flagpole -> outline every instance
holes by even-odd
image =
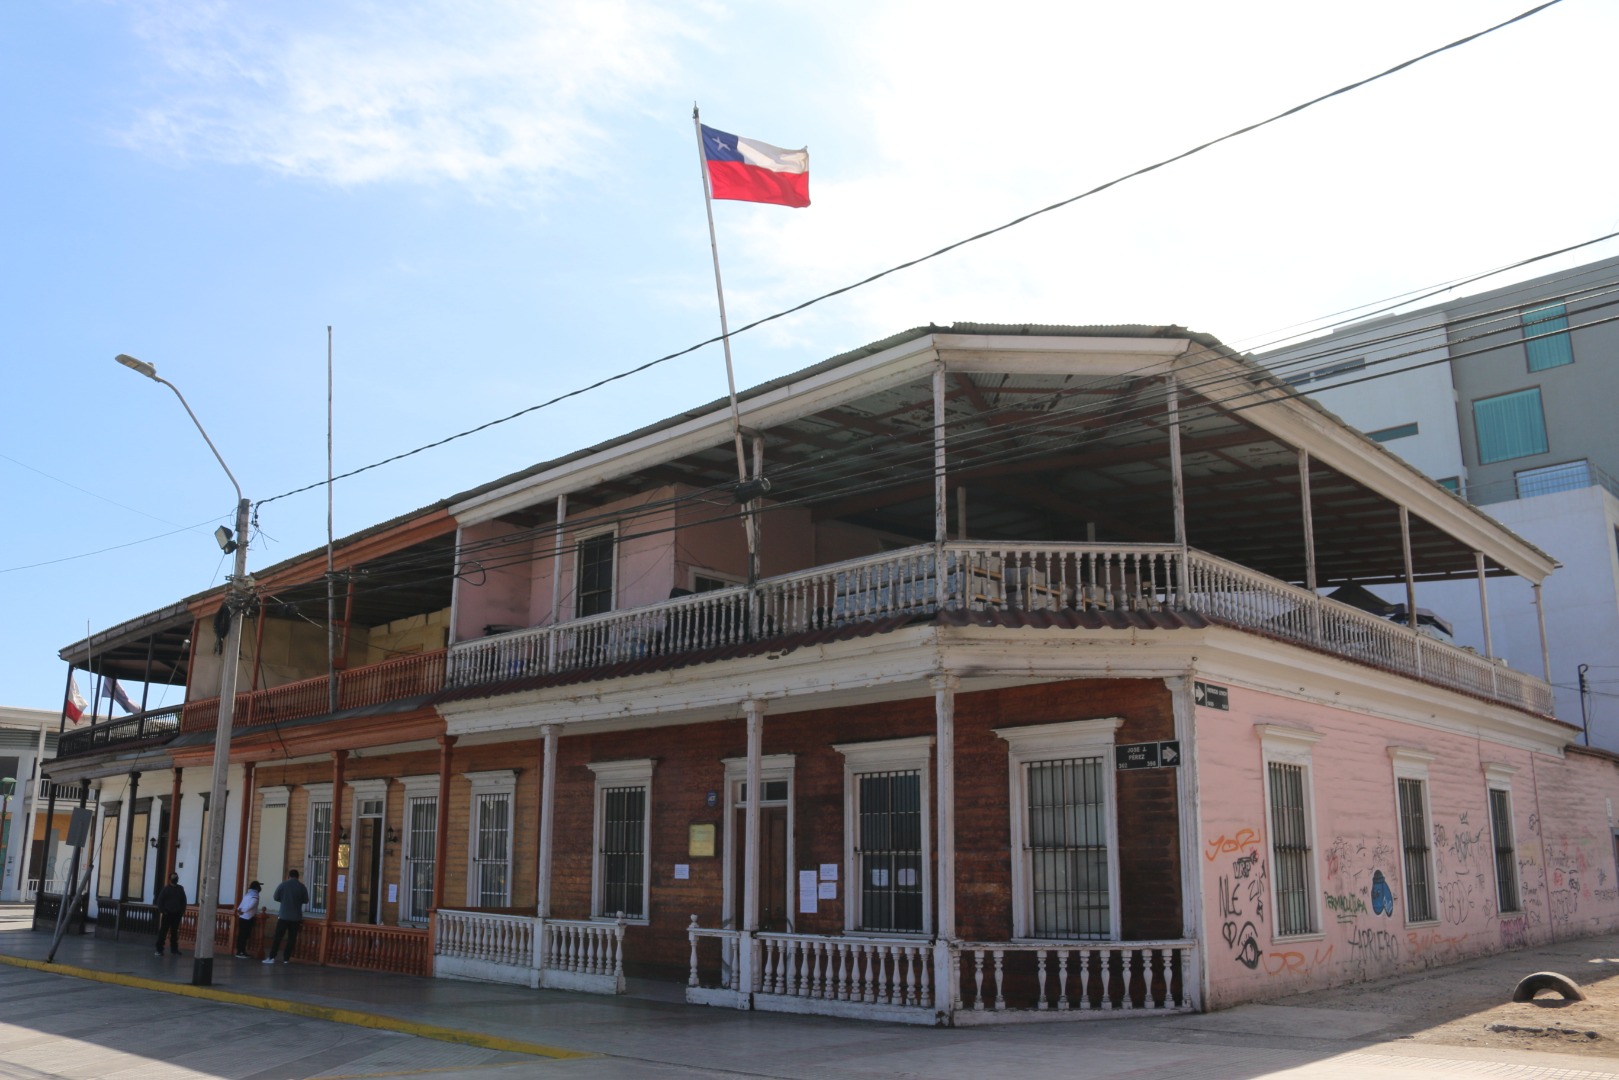
[[[709,231],[728,387],[729,399],[733,422],[733,434],[738,470],[739,484],[748,482],[746,459],[736,388],[721,274],[717,251],[717,236],[714,222],[706,152],[703,145],[699,109],[694,101],[693,114],[694,132],[697,140],[702,186],[705,199],[705,209]],[[748,583],[750,587],[755,583],[758,569],[756,523],[751,510],[743,519],[749,552]]]

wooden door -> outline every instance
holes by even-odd
[[[787,900],[787,808],[783,806],[760,807],[759,838],[759,886],[760,890],[759,929],[768,932],[788,931],[790,916]],[[742,928],[745,897],[746,865],[743,846],[746,836],[746,809],[739,807],[734,812],[734,836],[738,839],[734,858],[731,923],[735,928]]]

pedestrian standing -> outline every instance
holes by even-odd
[[[166,884],[155,899],[159,915],[159,926],[155,949],[157,955],[162,956],[165,937],[169,942],[171,953],[178,955],[178,930],[187,905],[187,897],[184,889],[179,883],[178,873],[171,873]]]
[[[260,904],[262,885],[259,881],[255,880],[249,883],[244,896],[237,907],[237,920],[235,956],[239,958],[247,958]]]
[[[288,877],[276,889],[271,898],[279,904],[278,920],[269,953],[263,963],[268,964],[275,962],[275,956],[285,936],[286,942],[285,950],[282,954],[281,963],[288,963],[295,948],[303,917],[303,910],[309,899],[308,891],[300,880],[299,870],[293,869],[288,871]]]

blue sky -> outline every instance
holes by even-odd
[[[0,8],[0,179],[7,401],[0,451],[8,524],[0,534],[0,599],[5,612],[0,702],[55,709],[62,691],[61,645],[219,583],[226,568],[209,532],[231,515],[233,491],[171,394],[112,363],[119,351],[145,358],[182,389],[253,500],[324,478],[326,326],[335,327],[337,468],[341,472],[426,443],[711,336],[717,324],[690,109],[696,99],[711,126],[811,153],[811,208],[715,206],[733,326],[757,318],[1177,152],[1525,10],[1528,0],[1337,5],[842,3],[40,2]],[[926,321],[1178,322],[1248,348],[1282,328],[1619,229],[1609,77],[1619,11],[1594,0],[1565,3],[1403,74],[737,340],[738,383],[746,386]],[[723,394],[723,361],[714,346],[598,392],[337,485],[338,535]],[[324,543],[325,498],[314,492],[265,505],[250,565],[275,562]],[[1533,272],[1615,253],[1610,243]]]

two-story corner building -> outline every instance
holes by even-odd
[[[439,563],[400,543],[388,550],[424,618],[448,609],[442,688],[414,685],[332,712],[321,676],[248,692],[232,749],[234,791],[246,791],[235,877],[303,866],[324,912],[309,955],[340,963],[612,993],[632,974],[678,979],[693,1002],[933,1023],[1209,1008],[1619,925],[1613,824],[1592,793],[1619,793],[1613,759],[1572,749],[1545,682],[1321,595],[1339,586],[1518,576],[1538,585],[1551,559],[1209,337],[1174,327],[957,326],[915,329],[638,431],[486,485],[413,519]],[[326,631],[292,586],[324,579],[289,567],[278,590],[258,576],[264,626],[289,602],[310,634]],[[201,728],[163,744],[186,792],[209,760]],[[196,648],[184,721],[212,714]],[[96,771],[107,807],[129,766],[101,749]],[[351,575],[353,612],[395,593]],[[299,719],[258,720],[274,694],[298,700]],[[209,640],[210,601],[199,599],[193,639]]]

